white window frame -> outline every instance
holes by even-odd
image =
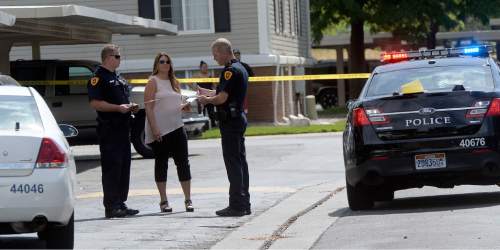
[[[209,19],[210,23],[210,28],[208,29],[194,30],[180,30],[178,31],[178,35],[185,35],[204,34],[208,34],[215,33],[214,11],[213,6],[213,1],[209,0],[204,0],[208,2]],[[160,0],[154,0],[155,8],[155,17],[156,21],[161,19]],[[183,27],[186,27],[186,15],[185,0],[181,0],[182,5],[183,23]],[[198,0],[196,1],[200,1],[202,0]]]

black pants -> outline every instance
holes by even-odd
[[[123,207],[128,196],[130,176],[131,156],[130,135],[129,133],[130,129],[129,120],[123,120],[116,121],[110,120],[105,121],[101,120],[98,120],[97,132],[99,137],[99,142],[101,157],[102,181],[104,195],[103,200],[104,207],[107,209],[113,209]]]
[[[215,127],[216,125],[215,113],[215,109],[214,105],[210,104],[206,104],[203,108],[203,115],[208,116],[209,119],[211,124],[211,127]]]
[[[220,128],[223,154],[223,156],[230,185],[229,194],[229,206],[233,209],[242,211],[250,208],[249,179],[248,167],[246,159],[245,139],[244,135],[247,125],[246,117],[242,112],[241,117],[229,119],[224,121],[220,121],[219,128]]]
[[[182,182],[191,180],[190,166],[188,158],[188,146],[186,133],[183,127],[181,127],[163,136],[161,142],[156,141],[150,144],[153,150],[155,157],[155,182],[166,182],[168,169],[168,160],[170,156],[172,156],[177,167],[178,180]]]

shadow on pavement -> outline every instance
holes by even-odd
[[[21,237],[16,236],[14,237],[0,237],[0,249],[45,249],[46,247],[45,243],[43,240],[39,240],[38,237]]]
[[[111,219],[104,217],[93,218],[81,219],[75,219],[75,222],[84,222],[93,221],[112,220],[127,220],[136,218],[147,217],[159,216],[163,217],[167,217],[170,215],[186,213],[187,212],[180,212],[164,213],[158,212],[156,213],[149,213],[141,214],[119,218],[111,218]],[[180,217],[176,217],[174,218],[178,218]]]
[[[77,174],[96,168],[102,166],[99,164],[101,164],[99,160],[77,160],[79,161],[75,161],[76,165]]]
[[[487,207],[496,206],[500,205],[500,192],[483,192],[479,193],[456,194],[418,197],[412,197],[396,199],[390,202],[377,202],[372,210],[356,211],[352,211],[348,208],[342,208],[330,213],[329,216],[334,217],[360,216],[365,215],[399,214],[412,213],[418,213],[442,211],[467,209]]]

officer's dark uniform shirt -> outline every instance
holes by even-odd
[[[237,60],[233,59],[229,65],[226,65],[220,76],[220,83],[216,91],[217,94],[224,91],[224,92],[228,93],[228,98],[225,103],[217,106],[218,110],[224,109],[229,114],[229,105],[232,104],[236,107],[238,112],[242,112],[244,99],[246,95],[248,82],[248,74],[246,70],[243,65],[239,62]]]
[[[95,72],[93,77],[89,81],[87,86],[89,99],[102,100],[112,104],[120,105],[123,104],[129,104],[129,86],[124,79],[114,72],[112,72],[101,66],[99,66]],[[131,117],[129,113],[124,114],[117,112],[103,112],[97,111],[98,118],[105,120],[114,119],[121,119],[125,120]]]
[[[249,78],[250,77],[256,76],[255,75],[251,67],[246,63],[240,61],[240,62],[246,70],[248,74]]]

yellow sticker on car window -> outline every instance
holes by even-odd
[[[232,76],[232,72],[230,71],[226,71],[225,70],[224,75],[225,80],[230,80]]]
[[[99,77],[92,77],[90,81],[90,82],[92,86],[96,86],[99,81]]]
[[[401,86],[400,89],[400,93],[402,94],[406,94],[423,93],[424,91],[424,89],[421,82],[417,79],[417,80],[412,81]]]

